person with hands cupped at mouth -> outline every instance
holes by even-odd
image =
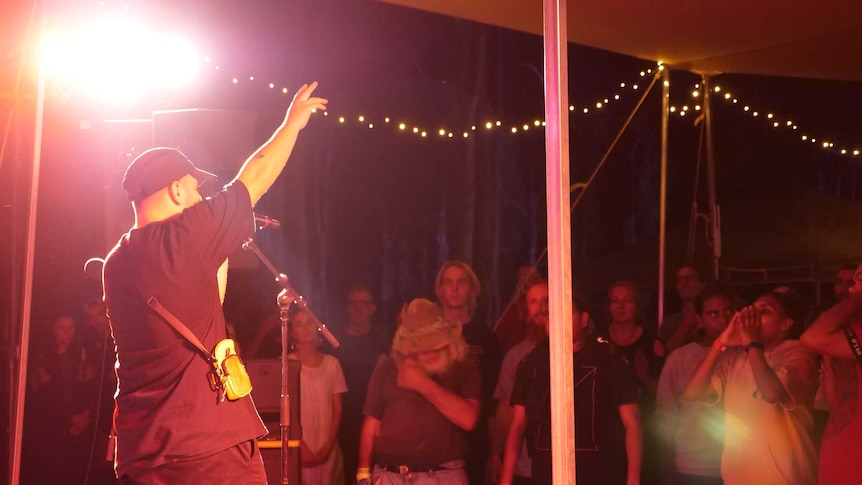
[[[789,338],[795,326],[802,326],[806,305],[793,290],[781,289],[763,294],[754,304],[739,311],[692,374],[683,392],[683,399],[703,401],[705,405],[723,405],[725,418],[725,443],[721,461],[721,475],[726,485],[753,484],[814,484],[816,476],[816,454],[811,435],[812,422],[811,411],[819,380],[817,357],[796,340]],[[738,347],[744,350],[716,365],[725,350],[731,347]]]

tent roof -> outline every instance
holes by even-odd
[[[581,0],[568,5],[568,36],[570,42],[611,51],[649,60],[661,61],[673,68],[711,74],[728,72],[840,80],[862,81],[862,64],[852,60],[862,50],[862,1],[828,0],[816,3],[804,0],[726,0],[720,3],[701,0],[652,0],[647,2],[626,0]],[[542,0],[379,0],[386,2],[535,34],[542,34]]]

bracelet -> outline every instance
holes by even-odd
[[[713,343],[713,347],[717,348],[718,349],[722,352],[723,352],[727,350],[727,346],[723,345],[717,338]]]
[[[356,474],[356,478],[357,482],[362,480],[364,479],[368,479],[371,477],[370,470],[369,468],[359,468]]]
[[[756,348],[762,351],[766,348],[764,346],[762,343],[753,341],[747,344],[743,347],[746,353],[752,348]]]

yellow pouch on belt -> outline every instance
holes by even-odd
[[[212,356],[216,359],[213,363],[220,379],[223,390],[227,399],[233,401],[241,398],[249,394],[252,390],[252,383],[244,365],[236,352],[236,346],[234,340],[230,339],[224,339],[217,343]]]

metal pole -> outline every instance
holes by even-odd
[[[702,83],[704,95],[704,115],[706,135],[707,167],[707,177],[709,204],[710,238],[710,243],[713,250],[712,255],[712,261],[713,277],[718,280],[719,274],[719,260],[721,256],[721,239],[719,213],[717,208],[715,182],[715,170],[714,151],[711,106],[711,90],[709,82],[709,76],[704,75],[702,78]]]
[[[45,69],[43,63],[39,61],[38,66],[37,97],[34,136],[33,161],[25,259],[25,269],[23,293],[21,325],[21,340],[18,354],[19,358],[17,396],[15,404],[14,422],[12,423],[14,440],[12,451],[12,458],[10,483],[15,484],[19,483],[25,400],[29,346],[30,321],[32,310],[32,294],[34,271],[35,237],[42,137],[44,118],[45,81]]]
[[[571,235],[569,155],[567,44],[566,21],[566,0],[544,0],[545,99],[548,242],[549,253],[550,335],[553,484],[575,484],[574,409],[573,357],[572,350],[571,265]]]
[[[669,109],[670,73],[668,69],[661,66],[663,83],[662,98],[661,156],[660,187],[659,257],[658,270],[658,322],[660,326],[663,322],[664,316],[665,273],[666,259],[666,220],[667,198],[667,175],[668,153]]]

